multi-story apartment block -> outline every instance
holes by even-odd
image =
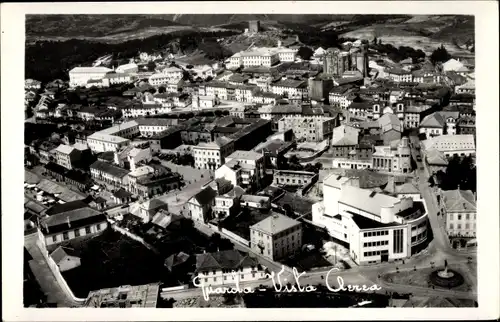
[[[74,67],[69,73],[69,77],[70,79],[69,83],[70,87],[86,86],[89,80],[101,80],[104,76],[112,71],[111,69],[104,67]]]
[[[255,93],[253,94],[252,103],[261,104],[271,104],[275,105],[276,104],[278,99],[282,97],[281,96],[273,93],[267,92],[261,92],[259,93]]]
[[[213,142],[199,144],[193,148],[193,154],[195,161],[195,167],[199,169],[206,169],[215,170],[219,168],[225,162],[225,158],[229,155],[234,151],[234,141],[226,137],[220,137]]]
[[[441,202],[444,212],[446,223],[446,230],[449,237],[476,237],[476,203],[475,196],[470,190],[466,191],[458,189],[457,190],[441,191]]]
[[[337,86],[333,88],[332,88],[329,93],[329,101],[330,105],[338,107],[345,106],[346,104],[347,97],[351,90],[351,88],[346,86]]]
[[[257,49],[251,49],[248,51],[244,51],[239,53],[242,58],[242,63],[244,67],[255,66],[260,66],[271,67],[279,62],[279,55],[275,48],[259,48]]]
[[[58,147],[55,151],[55,155],[56,163],[60,165],[69,170],[73,169],[75,162],[77,162],[79,158],[80,154],[78,150],[72,147],[67,145],[62,144],[58,146]]]
[[[234,93],[234,86],[227,83],[215,82],[210,82],[204,86],[200,86],[199,91],[199,95],[213,97],[217,98],[221,100],[228,100],[230,97],[229,93],[230,93],[232,89]]]
[[[308,98],[309,94],[307,81],[294,80],[288,79],[284,79],[286,80],[281,80],[275,83],[271,84],[271,93],[282,96],[288,98],[292,99],[293,98],[302,100]]]
[[[412,72],[401,68],[393,67],[395,68],[388,69],[386,72],[388,76],[388,78],[395,82],[411,82],[412,80]]]
[[[434,70],[429,68],[426,69],[416,70],[412,72],[412,81],[418,83],[432,83],[437,84],[441,82],[442,80],[442,76]]]
[[[215,202],[212,209],[215,218],[222,219],[234,214],[238,213],[240,209],[240,200],[245,190],[235,187],[232,190],[222,195],[215,196]]]
[[[170,68],[166,68],[159,73],[154,74],[149,77],[149,83],[154,86],[159,86],[164,85],[181,80],[183,77],[183,70],[179,68],[175,67],[168,67]]]
[[[278,57],[280,62],[294,62],[296,59],[297,54],[297,50],[296,49],[284,48],[278,48]]]
[[[140,118],[134,120],[138,125],[140,134],[143,136],[151,136],[165,131],[174,126],[178,125],[178,119],[170,119],[148,118]]]
[[[286,257],[301,249],[302,245],[302,227],[300,222],[286,216],[279,214],[272,214],[272,215],[250,227],[250,239],[251,249],[255,252],[271,260],[278,260]]]
[[[253,102],[253,93],[257,91],[257,87],[256,86],[246,85],[239,85],[235,87],[235,95],[236,101],[249,103]]]
[[[260,188],[262,180],[265,175],[265,164],[264,155],[253,151],[243,151],[239,150],[232,153],[225,158],[225,163],[216,170],[215,175],[216,178],[224,178],[229,181],[235,186],[241,186],[242,188],[254,190]]]
[[[177,188],[180,186],[181,179],[178,173],[162,170],[148,166],[143,166],[134,169],[133,171],[128,174],[128,191],[133,194],[145,198],[150,198]]]
[[[150,116],[155,115],[170,113],[173,107],[173,102],[169,101],[167,102],[156,103],[152,104],[134,105],[129,106],[122,109],[122,114],[124,118],[133,118]]]
[[[316,115],[314,109],[311,109],[312,113],[296,114],[292,114],[284,115],[278,122],[278,131],[283,132],[292,129],[296,138],[300,140],[315,142],[320,142],[326,139],[330,139],[332,136],[333,130],[337,122],[336,118],[324,115],[322,109]]]
[[[131,144],[129,139],[139,135],[139,128],[138,123],[134,121],[129,122],[125,122],[120,124],[95,133],[87,137],[87,143],[89,147],[92,151],[97,152],[117,151],[121,148]]]
[[[357,187],[351,183],[351,179],[334,174],[324,179],[323,186],[324,201],[317,203],[313,205],[312,216],[314,223],[325,228],[334,239],[348,245],[350,256],[357,264],[362,265],[409,258],[426,246],[428,226],[427,214],[425,204],[419,201],[414,201],[410,198],[398,198],[382,193]]]
[[[103,87],[110,87],[111,85],[122,84],[126,84],[132,82],[135,78],[128,74],[122,73],[108,73],[103,77],[101,82]]]
[[[97,160],[90,167],[91,177],[95,180],[101,181],[118,188],[122,187],[126,187],[128,184],[128,175],[130,171],[119,167],[109,163]]]

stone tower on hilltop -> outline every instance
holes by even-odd
[[[260,30],[260,21],[256,20],[251,20],[253,21],[249,21],[249,33],[258,33]]]

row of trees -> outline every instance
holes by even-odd
[[[278,168],[281,170],[303,171],[313,172],[318,174],[320,169],[321,170],[323,166],[320,162],[315,163],[314,165],[311,163],[304,165],[301,164],[300,161],[296,155],[293,155],[289,158],[283,158],[278,165]]]
[[[375,50],[379,52],[379,53],[386,54],[388,58],[395,62],[399,62],[408,58],[411,58],[413,63],[417,63],[420,60],[426,57],[425,53],[420,49],[415,50],[415,49],[411,47],[405,46],[396,47],[390,44],[383,44],[379,38],[378,43],[374,43],[378,40],[375,39],[373,44],[370,46]]]
[[[431,62],[434,64],[445,62],[452,58],[451,57],[451,56],[443,45],[441,45],[441,46],[433,51],[430,57]]]
[[[454,190],[459,188],[462,190],[471,190],[472,192],[476,192],[477,184],[477,178],[476,167],[472,158],[473,157],[467,156],[462,158],[458,156],[455,156],[450,159],[447,167],[445,171],[440,170],[436,174],[436,178],[438,182],[439,186],[442,190]]]

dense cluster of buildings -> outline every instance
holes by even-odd
[[[210,173],[210,181],[200,185],[184,205],[185,216],[248,248],[256,256],[243,255],[235,250],[197,254],[195,275],[201,285],[224,285],[264,278],[266,271],[258,262],[255,256],[271,261],[284,261],[308,248],[304,236],[309,229],[318,229],[348,250],[349,256],[358,266],[407,259],[427,246],[429,234],[428,209],[414,178],[418,176],[415,155],[421,155],[423,164],[431,175],[446,168],[451,157],[475,157],[475,88],[473,67],[453,58],[438,67],[426,61],[391,63],[373,56],[368,44],[358,41],[345,43],[342,48],[317,48],[309,61],[298,56],[298,48],[292,46],[252,47],[235,54],[223,62],[156,57],[141,52],[139,59],[112,69],[98,65],[91,67],[76,67],[70,71],[68,85],[54,81],[50,88],[30,79],[25,81],[26,103],[34,106],[34,124],[40,126],[58,122],[58,126],[26,148],[26,165],[32,167],[43,162],[45,172],[55,180],[89,193],[103,189],[110,191],[114,205],[131,204],[138,199],[136,216],[144,223],[170,221],[169,206],[159,201],[158,196],[183,187],[185,178],[154,158],[163,154],[190,155],[193,169]],[[57,245],[79,237],[101,233],[110,223],[104,212],[110,205],[99,199],[59,202],[54,192],[49,210],[44,205],[37,222],[45,246]],[[448,235],[472,239],[476,237],[476,195],[460,189],[438,192]],[[146,307],[155,306],[158,286],[146,285],[135,291],[129,286],[92,292],[85,303],[92,307]],[[327,169],[343,169],[343,174],[329,174],[319,182],[318,170],[310,170],[314,162]],[[85,96],[86,104],[67,103],[61,97],[67,92]],[[109,88],[119,84],[131,84],[120,94],[107,95]],[[64,257],[79,265],[62,247],[54,256],[59,264]],[[313,201],[307,195],[315,185],[322,197]],[[251,22],[247,33],[259,33],[258,22]],[[159,62],[153,70],[145,71],[144,64],[153,60]],[[135,293],[124,302],[117,293]],[[384,177],[381,182],[365,179],[376,175]],[[26,189],[39,193],[27,182]]]

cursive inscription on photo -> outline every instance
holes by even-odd
[[[282,293],[312,292],[317,291],[317,287],[310,285],[305,286],[301,285],[300,278],[304,276],[306,272],[299,273],[296,268],[292,269],[294,278],[294,282],[287,283],[286,279],[282,279],[282,275],[286,269],[282,265],[282,269],[278,273],[272,272],[266,274],[266,280],[261,281],[264,283],[271,282],[275,292]],[[208,302],[211,294],[215,294],[219,295],[226,294],[246,294],[255,292],[255,287],[241,287],[237,272],[231,271],[235,281],[234,285],[214,287],[201,284],[197,275],[193,280],[193,284],[197,287],[201,287],[204,299]],[[325,285],[330,292],[348,291],[351,292],[371,292],[383,289],[375,283],[369,286],[365,285],[356,285],[350,284],[346,285],[342,276],[337,276],[338,287],[333,287],[329,282],[329,277],[333,270],[333,269],[326,274]]]

